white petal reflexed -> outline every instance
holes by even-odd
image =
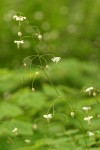
[[[57,62],[56,63],[60,61],[61,57],[54,57],[51,59],[53,62]]]
[[[95,88],[92,87],[90,87],[88,88],[84,91],[89,92]]]
[[[92,119],[94,117],[92,116],[87,116],[89,117],[85,117],[84,120],[87,121]]]
[[[52,120],[52,114],[47,114],[49,115],[43,115],[44,118],[47,119],[48,122],[51,118]]]
[[[22,21],[26,20],[26,17],[22,16],[20,16],[14,15],[13,18],[14,19],[17,21]]]
[[[31,141],[30,139],[25,139],[25,143],[29,144]]]
[[[89,125],[91,124],[90,120],[94,117],[92,116],[87,116],[89,117],[86,117],[85,116],[84,121],[87,121]]]
[[[94,133],[90,131],[87,132],[88,136],[92,137],[93,135],[94,137]]]
[[[15,128],[11,131],[14,133],[18,131],[18,128]]]
[[[91,108],[92,107],[88,107],[84,106],[82,109],[86,111],[90,110]]]
[[[19,44],[23,44],[25,42],[23,40],[17,41],[15,39],[14,43]]]
[[[14,43],[16,43],[18,48],[19,48],[20,44],[24,44],[24,41],[22,40],[18,40],[20,41],[15,40]]]

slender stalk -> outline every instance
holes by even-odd
[[[85,133],[85,131],[83,125],[80,120],[78,116],[76,116],[82,128],[84,137],[85,142],[87,149],[88,150],[89,150],[89,149],[86,138]]]

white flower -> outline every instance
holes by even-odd
[[[12,131],[13,133],[17,133],[18,129],[19,128],[14,128]]]
[[[14,14],[13,19],[16,19],[18,17],[15,15]]]
[[[18,48],[19,48],[20,44],[23,44],[25,42],[22,40],[16,41],[15,39],[14,43],[16,43]]]
[[[88,87],[90,88],[85,89],[85,92],[89,94],[90,95],[93,93],[91,92],[95,89],[92,87]]]
[[[25,138],[25,143],[29,144],[31,141],[32,140],[26,139]]]
[[[94,89],[93,87],[90,87],[85,90],[87,92],[88,92]]]
[[[26,20],[26,17],[22,16],[20,16],[14,15],[13,18],[14,19],[17,21],[22,21]]]
[[[71,116],[74,117],[75,113],[73,112],[71,112]]]
[[[43,117],[47,119],[48,123],[50,120],[51,118],[52,120],[52,114],[47,114],[49,115],[43,115]]]
[[[90,111],[91,107],[83,107],[82,109],[86,111],[87,113],[89,109]]]
[[[90,131],[87,132],[88,136],[92,137],[93,135],[94,137],[94,133]]]
[[[39,40],[42,40],[42,35],[39,34],[38,37]]]
[[[53,57],[51,60],[54,62],[58,63],[60,61],[61,57]]]
[[[85,117],[84,120],[88,122],[88,124],[90,124],[90,120],[94,117],[92,116],[87,116],[89,117]]]

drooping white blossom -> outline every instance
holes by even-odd
[[[92,116],[87,116],[89,117],[85,117],[84,120],[88,122],[89,126],[91,124],[90,120],[94,117]]]
[[[53,57],[51,60],[56,63],[58,63],[60,61],[61,57]]]
[[[53,116],[51,115],[53,114],[49,114],[47,115],[43,115],[44,118],[47,119],[48,123],[50,120],[50,118],[51,120]]]
[[[82,108],[85,112],[86,110],[86,114],[90,109],[92,108],[89,106],[87,106],[89,107],[85,106]]]
[[[15,40],[14,43],[16,43],[18,48],[19,48],[21,44],[24,44],[24,41],[22,40],[18,40],[20,41]]]
[[[90,137],[94,136],[94,133],[90,131],[87,132],[87,133],[89,137]]]
[[[88,87],[90,88],[85,89],[85,92],[89,94],[91,96],[92,93],[94,89],[93,87]]]
[[[12,131],[13,133],[17,133],[18,129],[18,128],[15,127]]]

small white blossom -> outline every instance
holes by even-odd
[[[90,141],[91,139],[95,134],[93,132],[89,131],[87,133],[90,138]]]
[[[71,116],[74,117],[75,113],[73,112],[71,112]]]
[[[14,14],[13,19],[17,21],[22,21],[26,20],[26,17],[22,16],[19,16],[15,15]]]
[[[16,41],[15,39],[14,43],[16,43],[18,48],[19,48],[20,44],[23,44],[25,42],[22,40]]]
[[[31,141],[32,140],[26,139],[25,138],[25,143],[29,144]]]
[[[94,133],[90,131],[87,132],[88,136],[92,137],[93,135],[94,137]]]
[[[51,60],[54,62],[58,63],[60,61],[61,57],[53,57]]]
[[[94,117],[92,116],[87,116],[89,117],[85,117],[84,120],[88,122],[88,124],[90,124],[90,120]]]
[[[42,40],[42,35],[40,33],[38,36],[39,41],[40,40]]]
[[[93,93],[91,92],[95,89],[92,87],[88,87],[90,88],[85,89],[85,92],[89,94],[90,95]]]
[[[19,128],[14,128],[12,131],[13,133],[17,133],[18,129]]]
[[[47,114],[49,115],[43,115],[44,118],[47,119],[48,123],[50,120],[51,118],[52,120],[52,114]]]
[[[92,108],[90,107],[85,107],[81,108],[85,111],[86,111],[86,113]]]

